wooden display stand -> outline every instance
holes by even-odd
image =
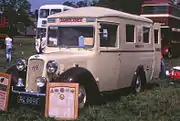
[[[0,111],[7,111],[8,110],[9,98],[10,89],[11,81],[11,75],[3,73],[0,73]]]
[[[79,84],[77,83],[68,83],[54,82],[50,82],[47,84],[46,95],[46,100],[45,113],[45,117],[52,117],[56,119],[57,120],[74,120],[78,118],[78,98]]]

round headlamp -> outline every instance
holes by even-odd
[[[36,79],[36,83],[37,87],[41,87],[45,86],[45,85],[47,81],[45,77],[39,77],[37,78]]]
[[[46,66],[47,72],[51,74],[57,73],[56,72],[58,68],[58,64],[53,60],[51,61],[49,61]]]
[[[26,60],[24,59],[18,59],[16,62],[16,67],[19,71],[23,71],[25,69],[27,65],[26,64]]]

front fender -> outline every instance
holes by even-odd
[[[87,69],[80,67],[73,67],[67,70],[57,77],[54,81],[57,82],[75,82],[79,83],[84,84],[86,85],[87,83],[90,84],[90,83],[95,85],[92,86],[97,86],[96,82],[93,76]]]
[[[16,67],[16,65],[13,65],[9,67],[5,72],[5,73],[10,74],[12,75],[11,86],[13,86],[17,84],[18,80],[18,78],[22,78],[24,81],[25,84],[26,76],[26,69],[25,69],[22,71],[18,71]]]
[[[70,82],[68,83],[72,82],[79,83],[79,84],[84,86],[86,90],[87,95],[88,95],[87,97],[89,102],[93,103],[97,102],[98,98],[99,100],[101,96],[100,95],[98,85],[97,86],[96,81],[93,76],[87,69],[80,67],[74,67],[72,68],[71,68],[64,72],[58,77],[53,81],[58,82]]]

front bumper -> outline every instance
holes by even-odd
[[[12,88],[11,87],[11,91],[10,95],[11,99],[10,98],[10,103],[12,106],[17,104],[24,105],[29,105],[41,107],[43,106],[44,108],[45,104],[45,100],[46,94],[44,93],[28,92],[24,91],[19,91],[15,90]]]

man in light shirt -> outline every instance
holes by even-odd
[[[45,34],[44,36],[42,32],[40,35],[40,38],[36,39],[35,41],[35,45],[36,53],[39,54],[43,53],[46,46],[46,41]]]
[[[12,57],[12,38],[11,38],[7,35],[5,39],[6,49],[6,61],[9,62],[11,61]]]

